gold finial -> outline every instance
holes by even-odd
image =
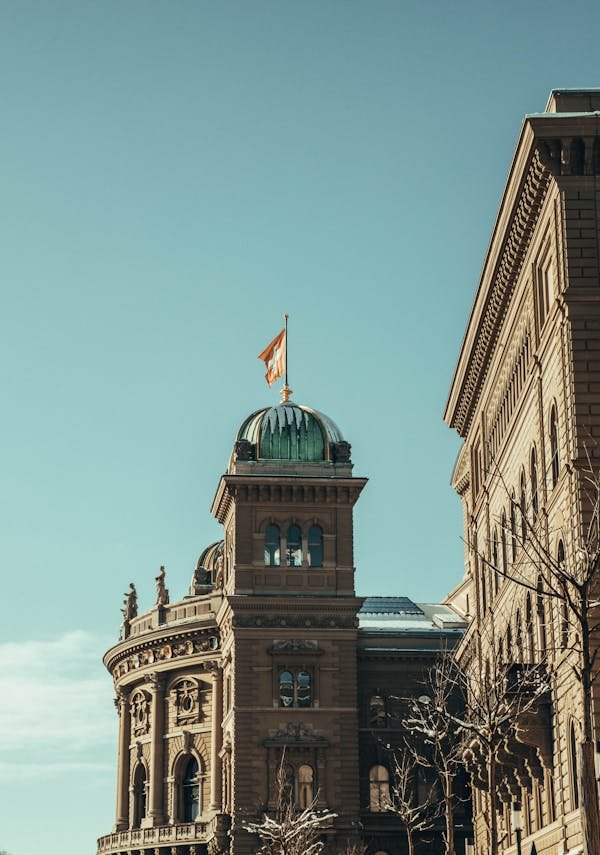
[[[281,398],[281,403],[287,403],[290,401],[293,391],[288,385],[286,381],[283,388],[280,390]]]

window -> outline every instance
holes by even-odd
[[[525,622],[526,643],[527,653],[527,661],[533,664],[535,658],[534,630],[531,597],[530,593],[527,593],[526,601]]]
[[[389,772],[385,766],[377,765],[371,768],[369,775],[369,808],[371,812],[382,812],[386,810],[391,803],[390,794]]]
[[[515,632],[516,654],[517,661],[523,661],[523,648],[522,627],[521,614],[520,610],[517,610],[515,620]]]
[[[527,519],[526,512],[527,514],[526,499],[526,488],[525,473],[522,471],[520,482],[520,505],[521,527],[521,539],[523,544],[527,537]]]
[[[538,630],[538,642],[541,655],[544,656],[547,649],[546,624],[544,594],[542,577],[538,577],[536,599],[536,610]]]
[[[371,696],[369,706],[369,727],[376,728],[381,728],[386,726],[386,714],[384,698],[381,695],[378,694]]]
[[[310,673],[302,669],[295,674],[290,671],[284,669],[279,676],[279,705],[282,707],[312,707],[312,678]]]
[[[265,542],[264,561],[266,566],[280,566],[280,527],[274,524],[268,524],[265,530]]]
[[[558,445],[558,436],[557,415],[556,406],[553,404],[550,415],[550,454],[551,484],[554,489],[558,480],[560,468]]]
[[[530,460],[531,497],[532,522],[535,524],[538,514],[539,501],[538,498],[538,486],[537,463],[535,448],[532,448]]]
[[[572,720],[570,724],[569,741],[570,754],[571,776],[571,793],[572,805],[573,811],[579,807],[579,793],[578,770],[578,766],[577,743],[575,731],[575,726]]]
[[[516,517],[517,513],[516,508],[516,502],[514,492],[511,494],[510,513],[511,545],[511,551],[512,561],[514,562],[516,558],[517,544],[517,522]]]
[[[323,529],[318,525],[312,525],[309,530],[308,535],[308,562],[311,567],[323,567]]]
[[[146,817],[147,795],[147,778],[145,766],[139,762],[134,774],[133,795],[133,815],[132,828],[139,828],[142,820]]]
[[[312,767],[308,765],[301,765],[298,770],[297,802],[299,809],[306,809],[312,805],[314,798],[314,773]]]
[[[493,581],[494,583],[494,593],[497,594],[499,586],[499,566],[498,562],[499,558],[498,553],[498,538],[497,531],[498,530],[494,529],[492,549],[492,563],[494,571]]]
[[[561,646],[564,650],[568,645],[569,628],[568,605],[566,599],[566,592],[563,585],[562,597],[559,601],[560,605],[560,636]],[[557,553],[557,562],[559,573],[559,579],[564,570],[565,564],[565,553],[563,541],[558,542]]]
[[[554,280],[552,258],[550,252],[550,247],[548,243],[544,251],[543,255],[536,268],[536,286],[538,302],[538,313],[540,329],[543,325],[550,308],[554,300]]]
[[[302,565],[302,539],[301,530],[298,525],[292,525],[288,527],[287,533],[286,554],[286,566],[298,567]]]
[[[184,822],[195,822],[201,812],[200,799],[200,783],[199,766],[197,760],[192,756],[187,762],[182,780],[182,818]]]

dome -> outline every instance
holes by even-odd
[[[206,586],[211,587],[220,583],[219,576],[222,570],[224,551],[224,541],[220,540],[207,547],[201,554],[196,564],[190,587],[190,595],[198,595],[206,592]]]
[[[338,462],[349,462],[349,446],[335,422],[324,414],[305,406],[289,401],[270,407],[264,408],[252,414],[244,421],[237,434],[235,454],[237,460],[283,460],[309,462],[329,461]]]

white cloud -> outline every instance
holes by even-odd
[[[117,719],[112,700],[113,694],[110,679],[104,670],[100,659],[105,646],[104,641],[82,630],[75,630],[49,641],[25,641],[0,644],[0,774],[17,775],[46,770],[56,773],[81,768],[112,768],[113,753],[116,749]]]

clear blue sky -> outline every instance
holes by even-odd
[[[172,597],[183,595],[199,551],[220,534],[208,510],[239,424],[248,412],[278,399],[266,386],[256,355],[279,330],[283,311],[290,314],[290,379],[296,399],[331,414],[352,444],[356,473],[371,478],[355,513],[358,593],[405,594],[417,600],[439,599],[462,578],[461,514],[448,484],[459,441],[442,422],[443,405],[523,113],[543,111],[550,88],[600,85],[598,57],[599,5],[593,2],[399,2],[369,1],[78,2],[7,0],[0,7],[1,365],[2,380],[0,550],[3,602],[0,645],[0,846],[15,854],[80,855],[94,852],[96,834],[109,832],[113,821],[115,740],[111,685],[98,662],[105,646],[116,638],[122,594],[131,579],[137,583],[143,608],[150,604],[157,567],[166,563]]]

